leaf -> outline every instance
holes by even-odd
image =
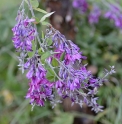
[[[31,59],[33,57],[35,52],[33,51],[31,52],[27,52],[28,55]]]
[[[55,67],[56,67],[60,64],[58,62],[54,57],[52,61],[52,66]]]
[[[50,51],[45,52],[43,55],[42,53],[41,60],[43,61],[48,58],[51,54]]]
[[[54,82],[55,80],[55,76],[50,74],[49,72],[46,73],[46,77],[50,82]]]
[[[50,46],[52,43],[53,42],[51,38],[50,37],[47,41],[47,45]]]
[[[27,53],[30,58],[34,56],[36,50],[35,41],[32,41],[32,50],[34,51],[28,52]]]
[[[38,54],[41,55],[43,54],[43,52],[41,48],[38,49]]]
[[[40,22],[43,22],[47,17],[51,16],[54,12],[50,12],[52,13],[49,13],[45,15],[41,18]]]
[[[35,53],[36,49],[35,41],[32,41],[32,49]]]
[[[55,74],[52,69],[51,69],[49,65],[45,64],[45,67],[47,71],[46,76],[47,79],[52,82],[55,81]]]
[[[42,13],[46,14],[48,13],[44,10],[39,8],[34,8],[34,10],[35,10]]]
[[[45,63],[45,67],[47,71],[48,72],[52,75],[55,75],[54,71],[51,69],[49,65]]]
[[[38,0],[30,0],[31,4],[33,8],[37,8],[39,5],[39,4]]]
[[[45,21],[41,22],[42,25],[47,25],[45,26],[51,25],[51,24]]]
[[[65,56],[65,52],[63,52],[60,58],[60,61],[63,61]]]

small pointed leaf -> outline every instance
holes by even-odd
[[[39,8],[34,8],[34,10],[35,10],[42,13],[46,14],[48,13],[44,10]]]
[[[38,54],[41,55],[43,54],[43,52],[41,48],[38,49]]]
[[[43,55],[42,53],[41,60],[43,61],[48,58],[51,54],[50,51],[45,52]]]
[[[51,38],[50,37],[47,41],[47,45],[50,46],[52,43],[53,42]]]
[[[52,66],[55,67],[56,67],[60,64],[58,62],[54,57],[52,61]]]
[[[51,16],[54,12],[50,12],[52,13],[48,13],[41,18],[40,22],[43,22],[47,17]]]
[[[60,58],[60,61],[63,61],[65,56],[65,52],[63,52]]]

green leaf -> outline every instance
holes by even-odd
[[[50,46],[52,43],[53,42],[51,38],[50,37],[47,41],[47,45]]]
[[[48,13],[44,10],[39,8],[34,8],[34,10],[35,10],[42,13],[46,14]]]
[[[35,53],[36,49],[35,41],[32,41],[32,49]]]
[[[65,56],[65,52],[63,52],[60,58],[60,61],[63,61]]]
[[[45,67],[47,71],[46,76],[47,79],[52,82],[55,81],[55,74],[53,70],[52,70],[48,64],[45,64]]]
[[[41,61],[43,61],[48,58],[51,54],[50,51],[46,51],[48,52],[43,53],[41,57]]]
[[[52,13],[49,13],[45,15],[41,18],[40,22],[43,22],[47,17],[51,16],[54,12],[50,12]]]
[[[45,26],[46,24],[46,26],[51,25],[51,24],[45,21],[41,22],[41,24]]]
[[[43,54],[43,52],[41,48],[38,49],[38,54],[41,55]]]
[[[46,73],[46,77],[50,82],[54,82],[55,80],[55,76],[51,74],[48,72]]]
[[[39,4],[38,0],[30,0],[31,4],[33,8],[37,8],[39,5]]]
[[[28,52],[27,53],[29,57],[33,57],[34,55],[36,50],[35,41],[32,41],[32,50],[34,51]]]
[[[33,52],[27,52],[28,55],[31,59],[33,57],[35,52],[31,51]]]
[[[54,57],[52,61],[52,66],[55,67],[56,67],[60,64],[58,62]]]
[[[47,71],[48,72],[52,75],[55,75],[54,71],[51,69],[49,65],[45,63],[45,67]]]

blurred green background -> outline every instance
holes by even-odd
[[[12,32],[11,29],[14,25],[18,7],[21,1],[13,0],[10,1],[6,0],[0,0],[0,124],[73,124],[74,117],[90,118],[90,119],[95,121],[87,124],[122,124],[122,31],[115,28],[113,24],[109,21],[101,18],[99,23],[93,27],[90,26],[87,21],[86,18],[81,16],[76,12],[73,16],[77,29],[78,29],[76,37],[76,43],[80,46],[82,51],[83,51],[84,55],[88,57],[89,69],[93,71],[97,76],[102,76],[104,68],[108,69],[109,65],[115,65],[116,74],[109,77],[109,82],[105,83],[100,89],[98,94],[99,98],[99,103],[105,107],[103,112],[97,114],[89,115],[89,113],[85,114],[77,112],[69,113],[63,111],[62,106],[58,105],[55,109],[52,109],[48,102],[44,107],[35,107],[33,111],[31,111],[31,106],[29,105],[29,101],[25,100],[24,95],[25,97],[28,87],[28,82],[25,77],[18,69],[17,64],[18,66],[17,54],[13,48],[13,44],[11,40],[12,36]],[[83,28],[77,28],[81,26]],[[86,124],[85,122],[81,124]]]

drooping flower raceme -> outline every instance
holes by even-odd
[[[66,98],[68,97],[72,100],[72,105],[75,103],[79,104],[82,108],[82,104],[84,103],[92,107],[92,110],[96,111],[94,112],[102,111],[102,106],[99,106],[96,102],[98,98],[95,97],[96,94],[98,89],[103,83],[104,82],[106,77],[110,74],[115,73],[113,65],[110,71],[110,73],[108,70],[103,78],[96,78],[92,75],[90,71],[87,70],[86,65],[83,65],[82,62],[86,57],[81,52],[79,47],[70,40],[67,40],[64,35],[63,35],[58,31],[51,26],[48,26],[48,27],[45,34],[43,34],[42,41],[43,42],[39,48],[34,46],[38,46],[36,45],[31,43],[33,39],[34,40],[39,39],[37,35],[38,35],[36,28],[36,24],[33,28],[33,22],[34,20],[24,16],[22,16],[27,14],[23,13],[17,16],[17,23],[13,29],[14,39],[13,37],[14,45],[17,50],[20,49],[20,57],[18,57],[20,62],[19,65],[21,67],[22,71],[27,70],[27,72],[26,76],[29,81],[29,88],[26,97],[28,99],[30,99],[30,104],[33,105],[44,106],[46,100],[50,101],[52,105],[52,107],[55,107],[57,103],[61,103],[61,100]],[[31,5],[28,4],[31,9],[32,13],[33,11]]]
[[[19,11],[18,14],[17,18],[16,19],[17,23],[12,30],[14,35],[15,36],[11,39],[14,41],[14,45],[16,49],[26,50],[27,51],[31,51],[32,49],[32,43],[30,43],[34,40],[35,36],[35,30],[32,26],[31,23],[35,21],[34,19],[29,19],[27,16],[25,17],[24,13]]]
[[[101,14],[101,12],[100,8],[96,5],[94,5],[89,15],[88,20],[89,18],[89,23],[91,24],[95,24],[99,22],[99,18]]]
[[[122,28],[122,13],[119,7],[115,5],[111,4],[110,5],[109,10],[105,13],[104,17],[109,19],[113,21],[114,21],[116,27],[121,28]]]
[[[88,4],[86,0],[74,0],[73,3],[73,7],[77,9],[82,13],[86,12],[88,8]]]

